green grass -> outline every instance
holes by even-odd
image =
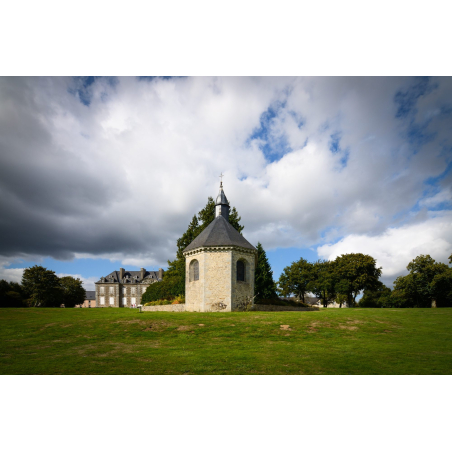
[[[0,374],[452,374],[452,309],[328,309],[314,312],[181,313],[145,312],[129,309],[0,309]],[[280,325],[290,325],[290,330],[282,330]]]

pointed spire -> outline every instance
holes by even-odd
[[[220,188],[219,193],[216,199],[215,212],[215,217],[222,216],[228,221],[229,221],[229,203],[223,190],[222,180],[220,183]],[[223,178],[223,175],[219,176]]]

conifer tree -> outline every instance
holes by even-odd
[[[276,285],[273,279],[273,273],[267,257],[266,252],[259,241],[257,245],[258,257],[257,264],[255,274],[255,293],[258,299],[272,299],[277,298],[276,289]]]

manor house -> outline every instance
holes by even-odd
[[[105,277],[101,277],[101,279],[95,283],[95,289],[96,307],[135,307],[141,304],[141,299],[142,295],[146,290],[149,285],[162,280],[164,271],[160,268],[158,272],[154,271],[147,271],[143,268],[139,271],[126,271],[123,267],[118,271],[114,271]]]

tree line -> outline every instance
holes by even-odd
[[[23,275],[21,283],[11,282],[4,280],[0,280],[0,307],[57,307],[63,304],[67,307],[73,307],[83,303],[86,297],[85,290],[82,285],[82,281],[78,278],[74,278],[70,276],[58,277],[54,271],[45,268],[41,266],[35,265],[35,266],[25,269]]]
[[[452,307],[452,268],[443,263],[437,262],[429,255],[419,255],[407,265],[408,274],[405,276],[399,276],[394,282],[393,291],[380,282],[376,288],[365,290],[362,298],[359,304],[360,307],[390,307],[405,308],[416,307],[420,308],[431,307]],[[452,253],[449,257],[449,264],[452,264]]]
[[[303,257],[298,261],[285,268],[278,282],[279,293],[284,296],[294,294],[304,302],[306,294],[311,293],[318,297],[325,308],[334,300],[341,305],[345,301],[349,307],[432,307],[452,307],[452,268],[445,264],[437,262],[429,255],[419,255],[407,265],[408,275],[398,277],[394,282],[393,290],[383,284],[379,279],[381,275],[381,267],[377,269],[375,259],[371,256],[359,253],[342,254],[333,261],[320,260],[314,263],[307,262]],[[363,292],[363,298],[357,303],[356,298]],[[452,263],[452,254],[449,258],[449,263]]]

